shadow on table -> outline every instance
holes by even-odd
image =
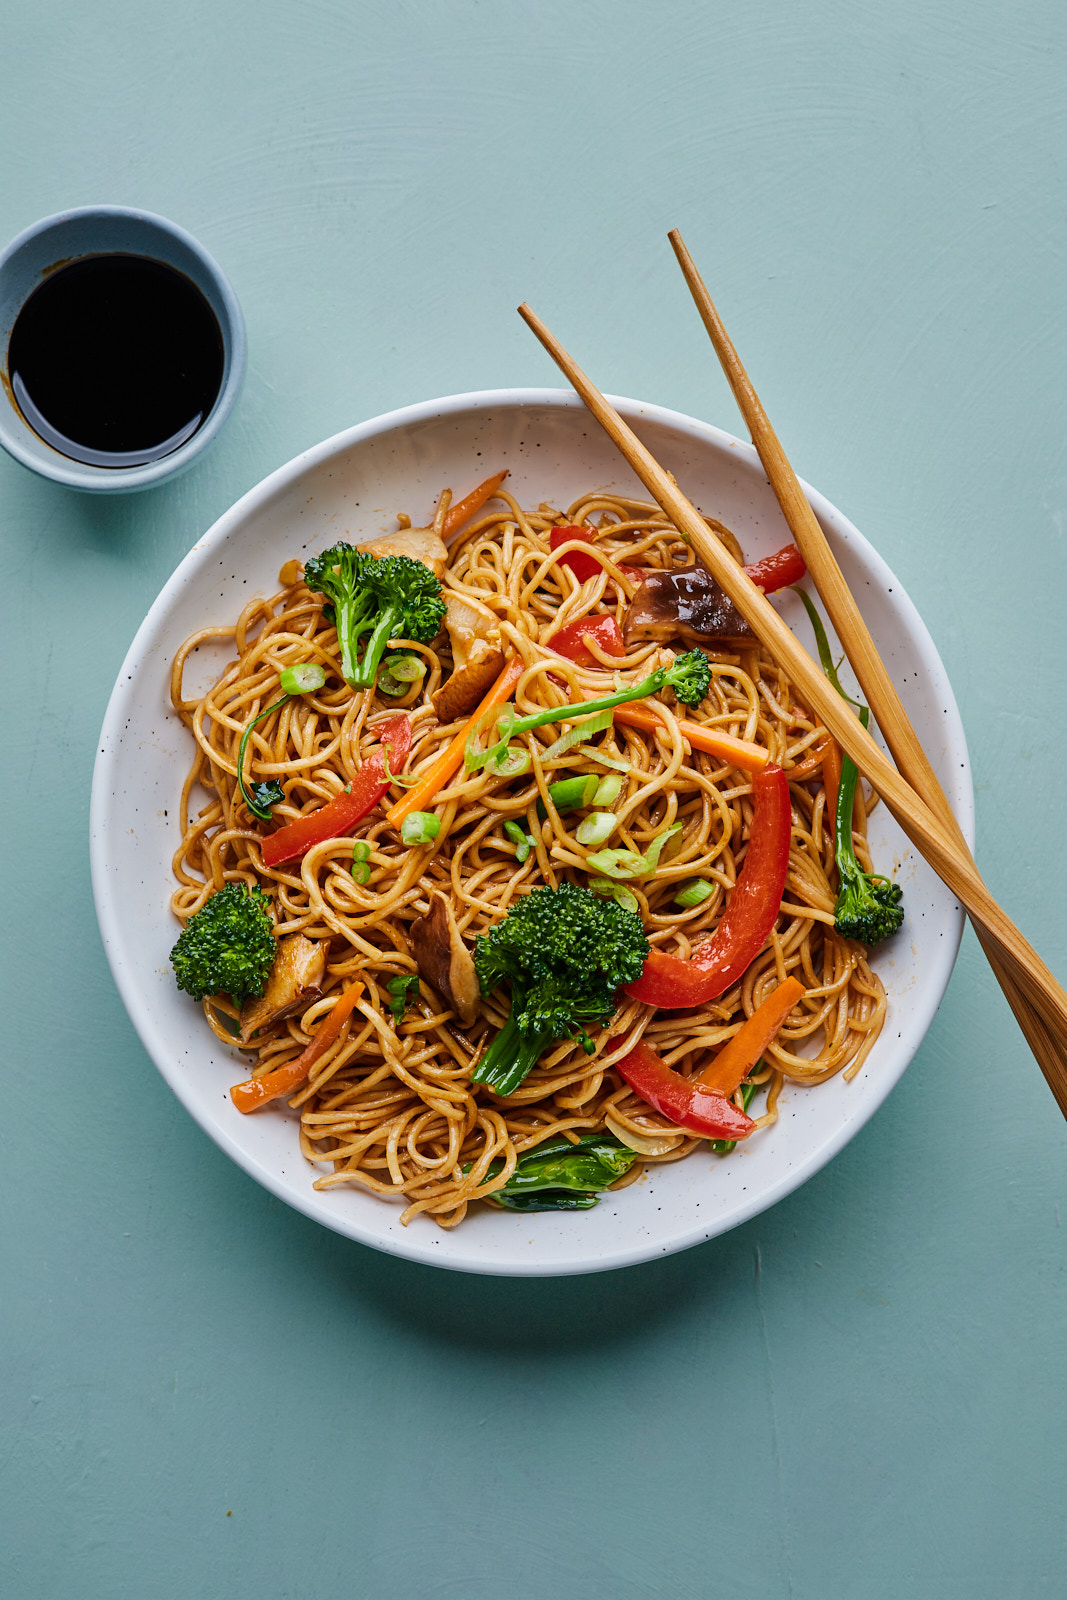
[[[427,1338],[487,1353],[504,1352],[511,1356],[609,1346],[648,1336],[650,1327],[674,1319],[682,1301],[691,1315],[696,1300],[702,1303],[704,1316],[713,1320],[718,1307],[751,1290],[755,1249],[747,1227],[662,1261],[603,1273],[555,1278],[519,1279],[456,1273],[397,1260],[339,1240],[328,1240],[327,1254],[344,1258],[330,1262],[330,1277],[337,1296],[348,1294],[366,1311],[370,1301],[383,1320],[420,1331]]]

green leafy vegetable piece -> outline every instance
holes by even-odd
[[[515,1171],[504,1187],[490,1197],[510,1209],[527,1211],[588,1209],[597,1204],[597,1191],[608,1187],[629,1170],[637,1154],[608,1134],[594,1133],[582,1136],[575,1145],[563,1138],[549,1140],[519,1157]],[[503,1160],[491,1163],[486,1182],[503,1170]]]
[[[411,990],[418,991],[419,979],[417,974],[402,974],[394,977],[387,983],[386,988],[390,996],[389,1009],[397,1023],[402,1019],[411,1001]]]

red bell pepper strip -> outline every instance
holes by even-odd
[[[772,593],[784,587],[800,582],[807,573],[806,565],[797,547],[791,544],[755,563],[745,566],[744,570],[753,583],[767,593]]]
[[[622,658],[625,654],[625,644],[614,615],[606,614],[598,617],[582,617],[567,624],[546,641],[547,647],[583,666],[601,665],[582,642],[587,634],[605,654]]]
[[[578,551],[569,551],[560,557],[559,564],[570,569],[581,584],[605,571],[602,561]],[[587,526],[572,525],[553,528],[550,533],[550,547],[554,551],[567,543],[578,540],[591,545],[595,543],[594,530]],[[644,569],[616,563],[622,573],[635,582],[643,582],[648,573]]]
[[[754,1122],[721,1092],[704,1088],[694,1080],[687,1080],[667,1066],[646,1041],[642,1040],[614,1066],[634,1092],[656,1110],[688,1132],[710,1138],[743,1139],[753,1130]]]
[[[298,818],[264,838],[261,846],[264,863],[268,868],[299,859],[309,849],[325,840],[344,836],[381,801],[389,789],[391,780],[386,773],[386,763],[393,774],[401,772],[411,747],[411,725],[407,716],[399,716],[380,729],[381,747],[362,765],[351,785],[319,809]]]
[[[654,949],[649,952],[641,977],[624,989],[631,998],[665,1009],[682,1009],[700,1005],[724,993],[739,979],[762,949],[777,919],[787,874],[791,833],[791,811],[788,782],[781,768],[771,765],[753,775],[754,809],[747,855],[728,904],[713,935],[694,950],[688,962]]]

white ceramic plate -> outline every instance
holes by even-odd
[[[136,635],[108,705],[96,759],[91,818],[93,883],[100,926],[117,987],[144,1045],[169,1085],[206,1132],[251,1176],[295,1208],[342,1234],[395,1255],[460,1270],[509,1275],[572,1274],[625,1266],[690,1246],[736,1226],[784,1197],[824,1165],[860,1129],[898,1081],[927,1031],[948,983],[962,931],[961,909],[880,807],[872,819],[872,849],[878,865],[892,869],[905,890],[906,927],[875,959],[891,1001],[887,1027],[857,1079],[806,1089],[785,1086],[777,1125],[725,1159],[702,1153],[662,1168],[584,1213],[515,1215],[478,1207],[450,1233],[423,1217],[401,1227],[400,1208],[357,1189],[316,1192],[316,1172],[299,1154],[295,1115],[285,1108],[242,1117],[229,1102],[228,1085],[246,1075],[245,1058],[220,1046],[206,1027],[199,1007],[177,991],[167,958],[177,930],[168,910],[177,803],[192,744],[168,702],[169,666],[176,647],[194,628],[231,621],[252,595],[274,593],[282,561],[393,527],[397,510],[425,523],[443,484],[460,494],[500,465],[510,468],[509,488],[521,502],[566,505],[592,487],[645,494],[573,393],[507,390],[457,396],[413,406],[357,426],[300,455],[244,496],[194,547],[164,588]],[[971,837],[974,803],[963,730],[943,665],[918,614],[889,570],[853,526],[820,495],[807,491],[958,817]],[[616,399],[617,408],[696,502],[735,531],[750,562],[788,542],[788,534],[752,448],[702,422],[654,406]],[[186,672],[186,687],[207,687],[221,663],[201,655]],[[799,603],[790,595],[779,606],[809,648],[813,642]]]

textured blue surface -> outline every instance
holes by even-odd
[[[147,206],[189,227],[229,273],[249,324],[250,374],[233,419],[209,458],[172,485],[125,500],[90,500],[0,460],[4,676],[7,693],[3,1253],[0,1591],[19,1600],[197,1600],[224,1596],[609,1600],[1059,1597],[1064,1591],[1064,1126],[970,935],[929,1040],[889,1104],[829,1168],[763,1219],[681,1257],[597,1278],[528,1283],[451,1276],[376,1256],[293,1215],[226,1162],[172,1100],[138,1045],[114,992],[95,931],[86,860],[86,809],[96,735],[112,680],[139,619],[181,554],[237,495],[299,449],[358,419],[433,394],[557,378],[512,308],[528,298],[605,389],[661,402],[735,430],[735,414],[664,238],[680,226],[798,470],[849,514],[900,574],[944,654],[969,732],[978,800],[978,854],[990,886],[1064,976],[1063,721],[1065,250],[1067,19],[1059,4],[681,3],[290,3],[199,0],[163,11],[114,0],[49,0],[5,14],[0,229],[6,238],[45,213],[92,201]]]

